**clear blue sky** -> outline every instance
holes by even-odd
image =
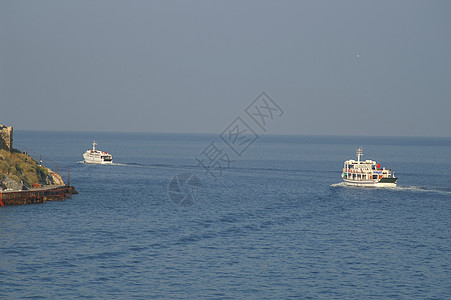
[[[270,125],[269,134],[295,134],[425,136],[451,136],[451,1],[261,1],[120,1],[0,0],[0,124],[12,125],[17,129],[56,130],[220,133],[262,91],[267,92],[285,111],[285,115]]]

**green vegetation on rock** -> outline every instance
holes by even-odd
[[[50,169],[40,166],[38,162],[26,154],[24,154],[16,150],[10,152],[6,150],[0,150],[0,188],[7,189],[5,188],[20,189],[27,189],[31,188],[33,184],[48,185],[61,184],[62,180],[60,176],[51,171]],[[12,184],[14,181],[16,185]]]

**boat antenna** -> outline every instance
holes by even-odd
[[[357,153],[356,153],[358,160],[358,164],[360,164],[360,156],[364,155],[363,154],[362,147],[361,145],[357,150]]]

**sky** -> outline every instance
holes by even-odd
[[[226,1],[80,0],[0,0],[0,124],[12,125],[17,130],[46,130],[187,133],[220,133],[237,117],[246,117],[244,110],[261,92],[265,92],[284,111],[283,115],[272,121],[267,132],[273,134],[307,135],[406,136],[451,137],[451,1],[361,1],[263,1]]]

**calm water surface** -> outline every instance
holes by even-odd
[[[451,299],[451,139],[299,137],[264,136],[249,148],[241,158],[236,157],[216,182],[194,159],[218,136],[212,135],[73,133],[15,131],[15,147],[22,150],[24,146],[33,157],[43,156],[44,164],[61,172],[67,179],[67,170],[70,165],[70,180],[80,194],[65,201],[35,205],[0,208],[0,298],[51,298],[146,299],[153,298],[230,299],[343,298],[368,299],[401,298]],[[355,148],[364,146],[364,159],[373,159],[394,170],[399,179],[397,189],[369,189],[345,188],[339,184],[343,161],[355,157]],[[192,173],[201,180],[203,188],[194,205],[178,206],[169,200],[168,187],[172,177],[182,173]],[[111,166],[82,165],[82,154],[96,139],[98,148],[112,153],[116,164]]]

